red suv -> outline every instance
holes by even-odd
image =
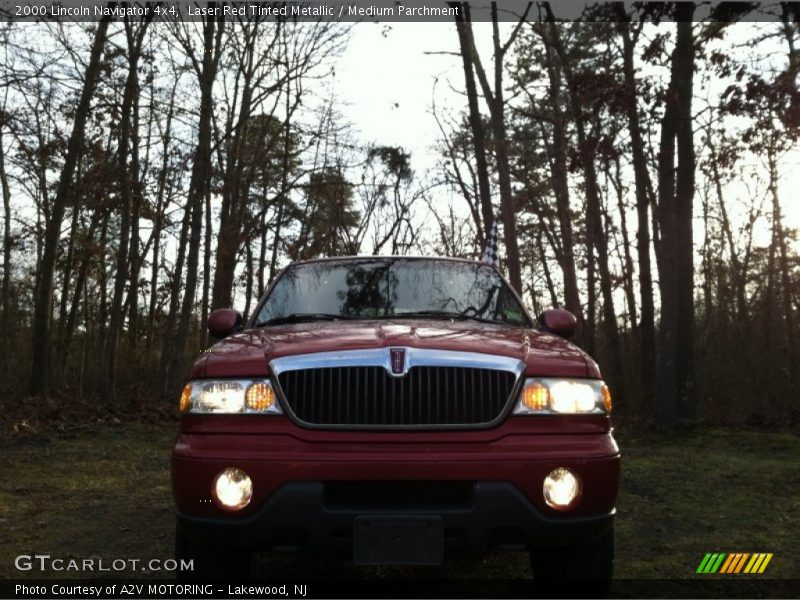
[[[574,332],[575,317],[562,309],[546,311],[535,325],[514,291],[494,267],[473,261],[439,258],[349,257],[293,263],[280,273],[245,324],[236,310],[216,310],[208,320],[211,333],[220,340],[198,358],[180,400],[180,435],[172,455],[172,486],[177,509],[176,557],[194,560],[195,576],[247,575],[252,552],[276,549],[343,552],[360,564],[437,564],[449,557],[480,554],[492,550],[529,550],[534,577],[610,578],[613,570],[613,520],[620,473],[620,452],[611,432],[611,397],[594,360],[564,339]]]

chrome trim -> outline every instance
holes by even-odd
[[[380,348],[322,352],[287,356],[271,360],[268,364],[272,375],[272,384],[284,413],[300,426],[312,429],[402,430],[481,429],[494,427],[505,419],[516,405],[523,381],[524,361],[511,357],[471,352],[416,348],[400,346],[388,346]],[[333,368],[351,366],[381,366],[393,377],[404,377],[413,366],[478,368],[511,372],[515,375],[515,380],[504,407],[496,418],[486,423],[470,424],[378,425],[326,424],[310,423],[298,418],[287,399],[279,380],[279,375],[285,372],[318,368]],[[400,375],[392,373],[391,349],[403,349],[405,353],[404,372]]]
[[[413,366],[443,366],[479,368],[512,372],[518,377],[524,370],[525,364],[522,360],[503,356],[470,352],[392,346],[383,348],[325,352],[288,356],[275,359],[269,362],[270,369],[276,376],[287,371],[317,368],[331,368],[351,366],[382,366],[391,376],[405,376]],[[405,362],[402,374],[397,375],[392,372],[391,353],[392,349],[401,349],[405,351]]]

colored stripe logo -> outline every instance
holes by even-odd
[[[773,553],[706,553],[696,571],[699,574],[714,574],[718,573],[723,574],[762,574],[773,557]]]

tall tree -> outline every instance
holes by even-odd
[[[465,19],[464,24],[466,47],[461,47],[461,53],[468,53],[478,79],[489,112],[492,132],[492,144],[494,152],[500,192],[500,209],[506,252],[506,260],[510,283],[519,293],[523,293],[519,247],[516,229],[516,209],[511,182],[505,114],[506,106],[503,78],[506,54],[514,42],[531,9],[532,3],[528,3],[523,14],[506,41],[501,43],[497,2],[492,2],[490,11],[492,24],[493,62],[493,87],[490,83],[476,47],[471,21]]]
[[[107,397],[114,398],[115,388],[119,339],[124,317],[123,308],[123,297],[129,272],[132,212],[134,189],[139,166],[131,164],[131,141],[139,139],[135,130],[135,105],[138,101],[139,89],[139,63],[143,40],[152,16],[148,16],[136,28],[129,18],[125,16],[124,25],[128,49],[128,69],[123,94],[120,115],[120,130],[118,152],[120,183],[119,189],[121,204],[120,237],[116,260],[115,282],[110,310],[110,320],[106,344],[104,374],[104,392]],[[134,154],[134,163],[137,159],[138,150]],[[138,222],[135,230],[138,236]],[[138,238],[133,242],[138,244]]]
[[[84,82],[78,102],[55,197],[52,203],[50,215],[45,228],[43,253],[35,298],[32,344],[33,348],[32,368],[29,389],[31,394],[36,395],[48,390],[50,374],[50,344],[51,312],[53,297],[53,279],[56,263],[61,227],[72,184],[72,180],[85,137],[86,124],[95,88],[101,70],[101,59],[111,17],[103,16],[97,25],[84,78]]]
[[[567,126],[568,118],[562,107],[562,89],[563,85],[562,70],[556,51],[552,44],[546,41],[544,62],[548,79],[548,109],[547,120],[551,127],[551,131],[545,131],[544,119],[538,119],[549,160],[548,161],[559,227],[559,246],[557,254],[562,273],[565,307],[577,317],[580,326],[583,322],[583,312],[578,287],[575,250],[575,239],[569,186],[568,167],[568,147]],[[547,27],[536,26],[535,30],[544,40],[551,35]],[[586,333],[581,325],[576,339],[582,344]],[[552,137],[552,143],[546,143],[547,137]]]
[[[666,93],[664,114],[662,118],[658,160],[659,188],[657,213],[660,235],[658,254],[661,296],[661,317],[657,358],[657,378],[655,415],[660,426],[667,428],[675,427],[679,417],[691,417],[694,409],[695,393],[694,352],[694,256],[692,232],[693,202],[695,187],[695,160],[692,123],[692,99],[695,47],[692,23],[694,3],[676,3],[675,10],[677,35],[672,55],[670,81]]]
[[[6,168],[5,151],[3,136],[6,115],[4,111],[0,123],[0,184],[2,188],[4,224],[3,235],[3,264],[2,287],[2,308],[3,312],[2,321],[2,363],[2,374],[8,377],[10,370],[11,326],[12,320],[11,316],[12,304],[11,279],[12,242],[11,225],[11,195]]]
[[[645,406],[651,406],[654,391],[655,377],[655,312],[653,294],[653,281],[650,255],[651,251],[650,229],[649,225],[651,200],[649,191],[652,185],[648,168],[637,99],[637,83],[634,50],[644,22],[635,26],[631,26],[631,18],[624,10],[621,5],[617,4],[617,16],[620,21],[619,29],[623,45],[623,69],[624,83],[623,102],[627,118],[627,127],[630,138],[631,158],[634,174],[637,220],[637,251],[641,318],[640,325],[640,357],[641,387]]]
[[[553,47],[559,58],[567,84],[572,115],[575,126],[580,155],[579,160],[583,169],[588,221],[587,232],[593,250],[597,251],[596,262],[600,277],[600,287],[603,300],[603,316],[604,340],[611,365],[611,381],[614,387],[615,395],[621,399],[624,395],[624,381],[620,339],[613,297],[613,284],[609,261],[608,244],[602,217],[603,213],[596,164],[597,134],[587,130],[587,118],[585,114],[584,104],[585,94],[582,98],[578,89],[578,76],[574,71],[571,58],[568,54],[557,26],[549,3],[544,3],[549,23],[549,36],[545,36],[545,43]],[[590,252],[588,260],[595,260]],[[583,73],[583,79],[588,78],[588,73]]]
[[[468,103],[469,124],[471,130],[475,161],[483,229],[483,239],[487,238],[494,222],[494,210],[492,204],[488,165],[486,155],[486,147],[484,126],[479,108],[478,97],[472,58],[472,53],[464,50],[470,47],[470,42],[467,28],[471,18],[469,2],[449,3],[458,8],[455,18],[461,51],[462,63],[465,79],[465,85]]]
[[[186,209],[191,216],[184,293],[172,356],[168,357],[170,362],[167,391],[175,394],[180,388],[187,362],[187,343],[192,312],[194,307],[197,284],[203,215],[203,199],[206,193],[211,167],[211,152],[213,97],[213,88],[223,47],[224,19],[220,17],[207,17],[203,24],[203,55],[199,60],[188,36],[179,38],[191,61],[198,79],[200,91],[200,105],[198,121],[198,132],[186,205]],[[208,6],[216,6],[211,1]]]

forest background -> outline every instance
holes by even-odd
[[[502,269],[534,315],[551,306],[569,308],[579,319],[577,342],[601,363],[620,415],[670,429],[697,421],[783,428],[800,427],[800,288],[798,180],[800,115],[797,3],[772,3],[772,20],[750,23],[751,2],[701,20],[693,3],[607,3],[589,7],[578,21],[560,22],[547,2],[536,2],[512,17],[488,3],[488,22],[472,22],[468,3],[454,22],[419,25],[207,19],[201,22],[105,19],[94,23],[2,23],[0,29],[0,178],[3,196],[0,301],[0,394],[3,417],[14,429],[85,415],[107,418],[172,414],[189,364],[210,342],[204,324],[211,310],[234,305],[247,315],[280,268],[295,259],[352,254],[419,254],[478,258],[494,218],[500,224]],[[383,55],[380,75],[355,71],[347,52],[377,31],[383,40],[403,39],[406,56]],[[399,73],[397,102],[365,108],[392,73]],[[378,135],[391,129],[412,131],[412,143]],[[405,62],[436,65],[416,76]],[[423,98],[414,114],[398,98]],[[370,129],[377,118],[393,126]]]

